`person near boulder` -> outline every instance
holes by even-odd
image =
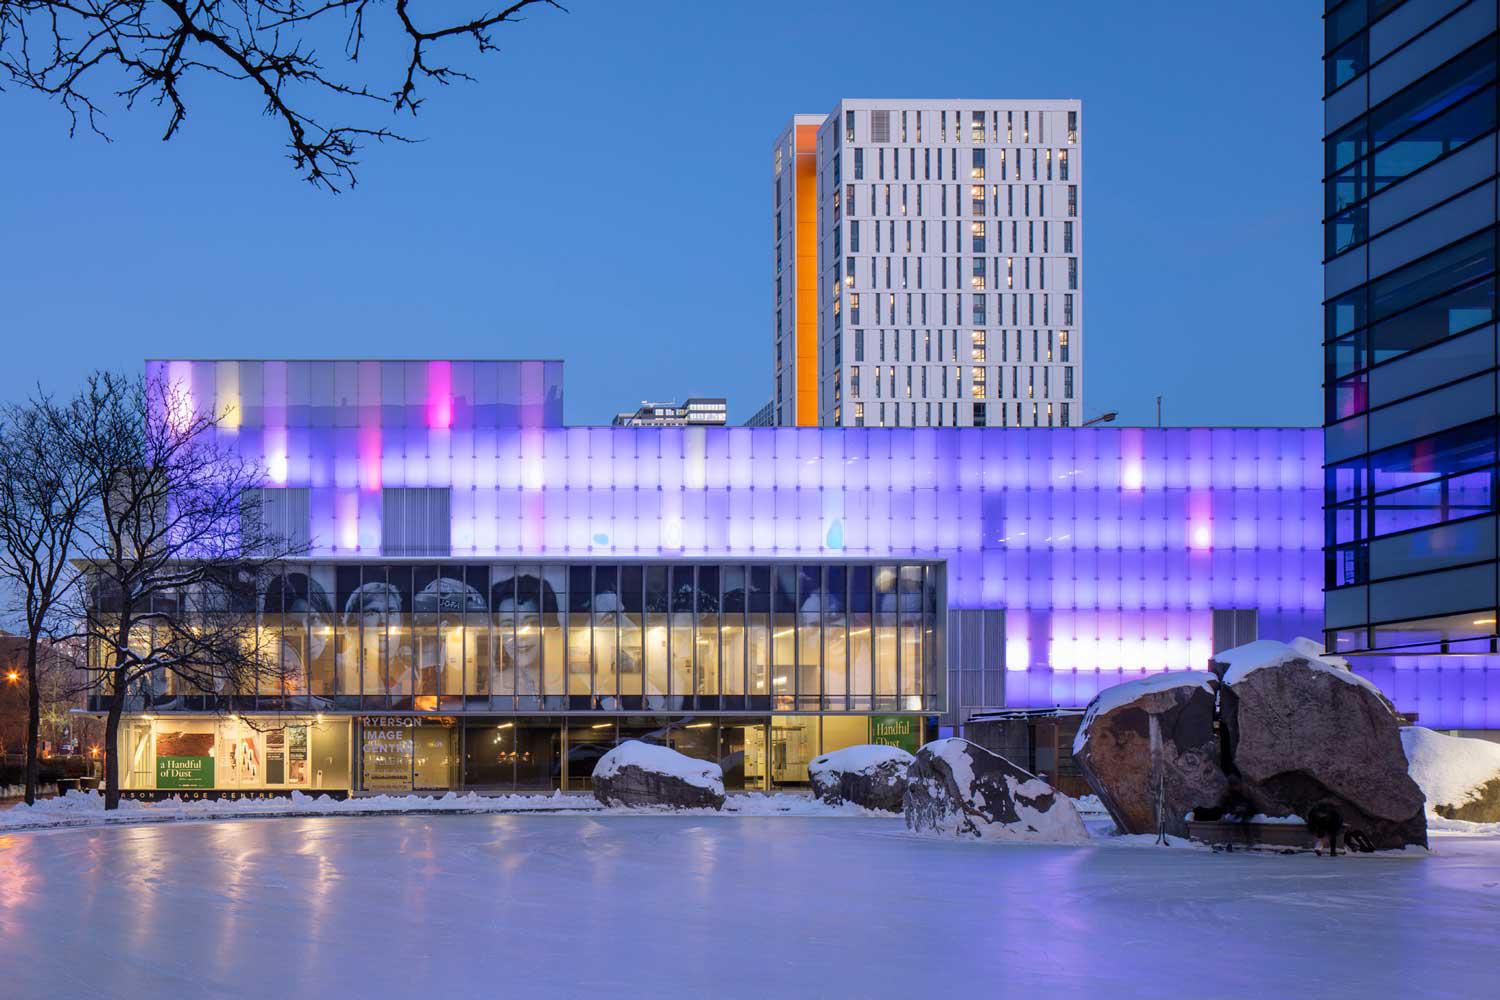
[[[1343,820],[1339,811],[1329,803],[1318,803],[1312,807],[1304,818],[1308,830],[1315,838],[1315,853],[1321,856],[1323,847],[1328,847],[1330,857],[1336,857],[1338,853],[1338,838],[1343,826]]]

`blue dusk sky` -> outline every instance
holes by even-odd
[[[480,61],[454,54],[478,82],[431,88],[421,118],[401,125],[423,143],[366,149],[357,189],[337,196],[315,191],[290,170],[279,131],[247,88],[200,80],[189,84],[190,119],[172,143],[158,142],[165,116],[150,104],[111,115],[112,144],[84,134],[70,141],[61,109],[12,86],[1,94],[0,323],[7,362],[3,398],[16,399],[36,383],[66,392],[93,366],[138,371],[143,357],[562,357],[569,423],[600,423],[642,399],[725,394],[738,424],[771,394],[771,142],[793,112],[825,112],[841,97],[1079,98],[1084,103],[1084,330],[1087,415],[1118,409],[1123,423],[1153,424],[1158,393],[1169,424],[1311,424],[1319,422],[1321,19],[1307,0],[1082,2],[863,3],[568,0],[569,13],[544,10],[496,35],[503,50]]]

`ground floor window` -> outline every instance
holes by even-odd
[[[727,789],[764,791],[807,786],[809,761],[822,753],[865,742],[891,743],[915,752],[926,732],[924,716],[787,714],[738,716],[662,715],[425,715],[273,717],[158,716],[125,718],[120,735],[122,788],[152,794],[331,792],[382,793],[588,791],[598,760],[623,741],[634,740],[668,746],[687,756],[720,764]]]
[[[356,735],[360,766],[355,788],[367,793],[452,790],[491,792],[567,790],[589,791],[594,767],[612,748],[629,739],[668,746],[688,756],[720,764],[728,790],[766,790],[807,786],[809,762],[821,753],[865,742],[889,742],[916,751],[925,727],[921,716],[839,716],[811,714],[736,717],[628,715],[608,716],[475,716],[443,718],[413,716],[359,717]]]
[[[212,790],[255,791],[348,791],[351,786],[349,742],[350,720],[346,718],[304,717],[256,719],[182,716],[168,716],[128,720],[121,726],[121,784],[126,790],[189,793]]]

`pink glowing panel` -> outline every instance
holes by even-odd
[[[427,403],[426,408],[427,424],[429,428],[446,430],[452,427],[454,403],[452,392],[452,363],[447,361],[432,361],[427,363]]]

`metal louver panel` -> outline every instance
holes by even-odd
[[[890,142],[890,111],[871,111],[871,136],[873,142]]]
[[[382,491],[382,554],[390,556],[446,556],[451,554],[450,525],[450,510],[451,492],[449,488],[387,488]]]
[[[258,488],[246,491],[245,517],[249,534],[276,539],[274,547],[295,554],[306,551],[311,545],[310,522],[310,488]]]

